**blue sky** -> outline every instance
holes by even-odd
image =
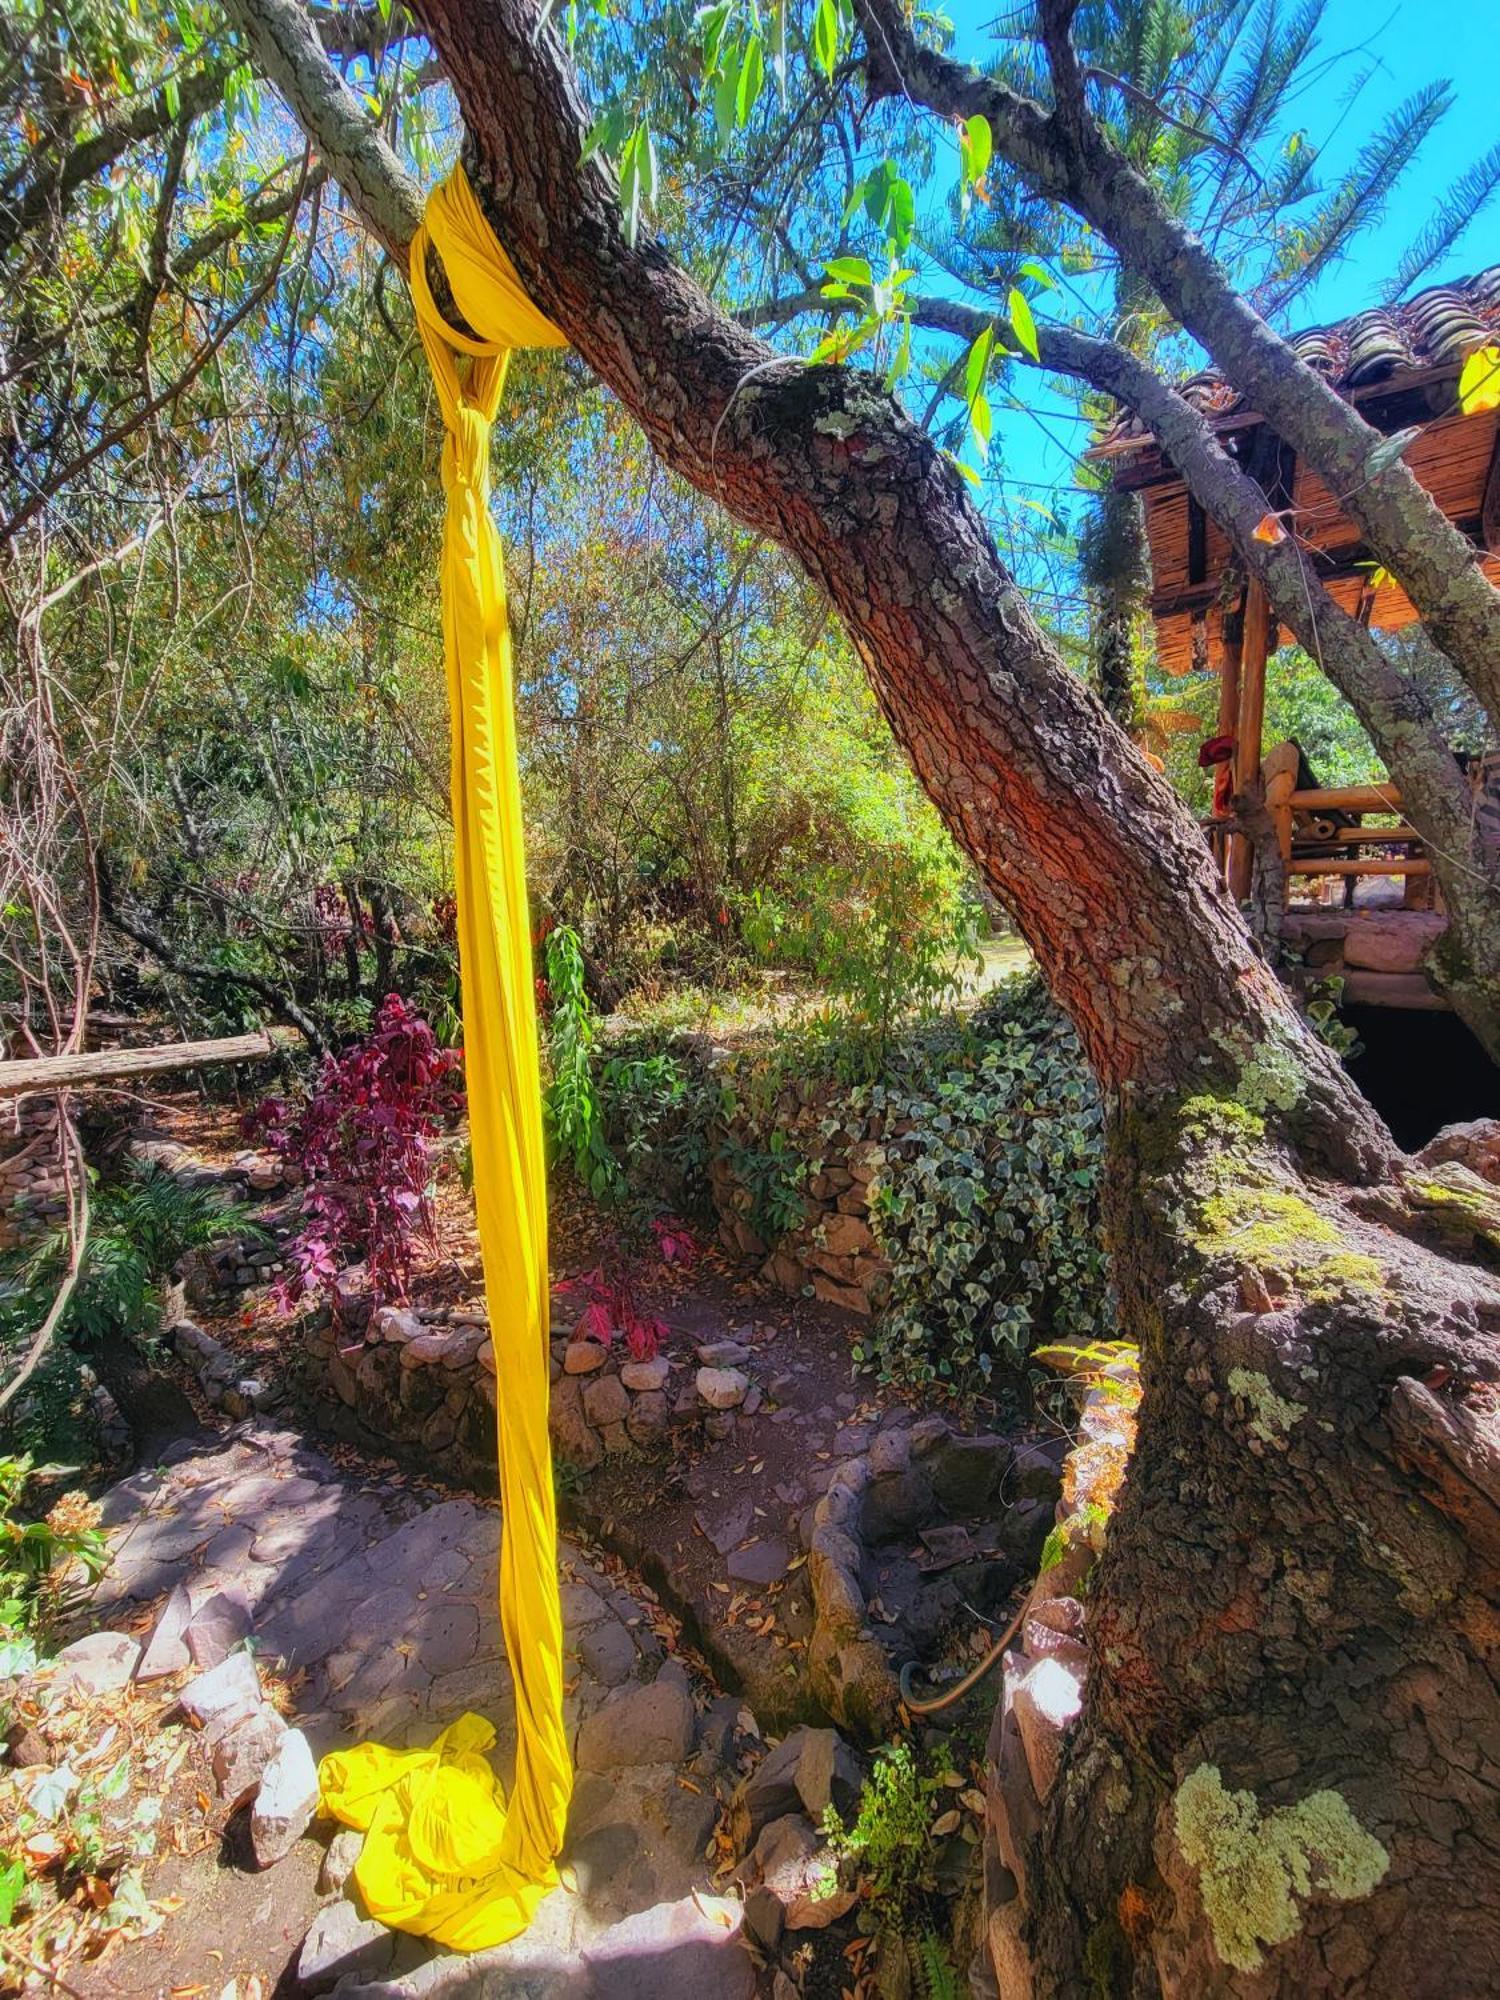
[[[1321,178],[1332,184],[1366,139],[1407,95],[1425,83],[1446,78],[1453,84],[1454,105],[1398,188],[1382,223],[1360,235],[1349,255],[1298,303],[1293,320],[1298,327],[1333,320],[1375,303],[1394,265],[1459,173],[1500,138],[1500,85],[1491,55],[1500,34],[1500,0],[1470,0],[1461,11],[1436,0],[1330,0],[1318,43],[1324,58],[1350,52],[1325,78],[1304,93],[1291,122],[1305,127],[1313,142],[1328,141],[1320,162]],[[997,444],[1012,498],[1052,486],[1071,487],[1070,459],[1031,416],[997,411]],[[1497,196],[1455,248],[1417,288],[1500,262],[1500,200]],[[990,45],[986,27],[1003,11],[1007,0],[949,0],[949,10],[958,30],[958,53],[977,61]],[[1352,108],[1345,103],[1350,84],[1363,69],[1373,70]],[[1061,403],[1046,423],[1053,436],[1071,436],[1077,428],[1060,422]]]

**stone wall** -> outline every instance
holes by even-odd
[[[341,1275],[338,1318],[322,1307],[304,1319],[299,1388],[319,1426],[353,1443],[390,1452],[429,1468],[438,1454],[446,1477],[485,1491],[496,1485],[495,1365],[486,1320],[481,1311],[414,1310],[390,1307],[369,1311],[357,1271]],[[577,1472],[591,1471],[612,1454],[653,1450],[692,1429],[718,1439],[732,1435],[739,1413],[754,1414],[765,1395],[754,1350],[731,1339],[701,1344],[690,1359],[663,1355],[634,1362],[621,1345],[607,1349],[594,1340],[558,1338],[552,1342],[550,1429],[558,1463]]]
[[[742,1111],[714,1136],[718,1143],[707,1171],[720,1242],[734,1258],[752,1263],[764,1278],[796,1297],[808,1294],[866,1316],[878,1311],[884,1299],[889,1271],[870,1225],[870,1190],[885,1162],[886,1121],[883,1113],[853,1113],[848,1091],[836,1082],[816,1081],[783,1087],[768,1118],[756,1119]],[[758,1154],[771,1133],[782,1136],[796,1155],[814,1166],[794,1186],[803,1219],[771,1242],[756,1227],[757,1194],[746,1175],[733,1164],[737,1155]]]
[[[4,1108],[0,1132],[0,1251],[13,1247],[31,1233],[62,1223],[67,1211],[66,1187],[63,1163],[59,1148],[57,1108],[53,1098],[32,1096]]]

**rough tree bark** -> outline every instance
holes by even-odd
[[[752,526],[774,536],[828,589],[927,788],[1020,925],[1079,1030],[1111,1109],[1109,1219],[1125,1331],[1141,1343],[1145,1384],[1136,1461],[1089,1602],[1094,1669],[1085,1714],[1028,1854],[1029,1937],[1044,1994],[1479,1994],[1500,1943],[1495,1585],[1500,1546],[1499,1289],[1474,1260],[1494,1221],[1484,1188],[1410,1181],[1378,1119],[1301,1025],[1214,880],[1196,830],[1172,795],[1063,664],[1020,600],[957,477],[895,405],[859,373],[780,359],[723,316],[657,244],[625,245],[608,171],[578,164],[585,119],[570,70],[527,0],[417,0],[465,117],[469,176],[530,292],[643,425],[662,458]],[[294,0],[229,0],[247,29]],[[1421,1237],[1441,1227],[1458,1247],[1442,1254]]]

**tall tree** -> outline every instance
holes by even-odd
[[[1044,1992],[1225,1993],[1471,1992],[1500,1935],[1500,1874],[1492,1864],[1493,1795],[1479,1751],[1500,1725],[1492,1649],[1500,1443],[1495,1419],[1500,1289],[1471,1259],[1490,1212],[1481,1194],[1465,1222],[1431,1181],[1410,1182],[1380,1122],[1292,1011],[1215,882],[1192,821],[1066,666],[1021,599],[955,471],[870,375],[779,356],[720,311],[660,245],[629,227],[608,162],[582,156],[589,123],[562,49],[524,0],[422,0],[418,11],[463,111],[468,176],[529,292],[639,420],[664,461],[794,554],[829,593],[924,784],[1018,922],[1078,1028],[1111,1110],[1110,1227],[1125,1330],[1142,1344],[1146,1390],[1136,1457],[1092,1596],[1090,1699],[1030,1858],[1030,1939]],[[1160,220],[1062,88],[1055,112],[994,102],[990,85],[912,49],[899,13],[866,6],[876,84],[995,113],[1009,151],[1043,188],[1147,231],[1150,270],[1186,321],[1225,290],[1195,250],[1174,277]],[[297,0],[233,0],[232,12],[330,162],[358,158],[348,191],[382,239],[397,247],[418,202],[394,158],[374,173],[360,105],[337,90]],[[1305,441],[1368,454],[1233,300],[1231,348],[1270,381]],[[1398,478],[1372,511],[1407,554],[1432,526]],[[1485,628],[1490,613],[1465,589],[1444,640]],[[1068,85],[1067,22],[1053,15],[1048,51]],[[1438,535],[1409,573],[1452,566]],[[1462,1254],[1434,1247],[1446,1222]]]

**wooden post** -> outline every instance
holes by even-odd
[[[1263,769],[1266,805],[1272,819],[1283,865],[1291,863],[1294,819],[1291,800],[1296,787],[1300,761],[1297,748],[1292,742],[1281,742],[1264,758]]]
[[[1216,735],[1233,738],[1237,725],[1240,681],[1244,599],[1243,592],[1235,608],[1224,611],[1221,618],[1218,666],[1220,686]],[[1234,839],[1221,832],[1214,835],[1214,850],[1227,886]]]
[[[1240,664],[1234,774],[1236,792],[1243,792],[1260,781],[1264,724],[1266,669],[1269,650],[1270,608],[1264,591],[1258,582],[1250,581],[1246,595]],[[1249,842],[1237,837],[1231,846],[1230,892],[1239,902],[1250,894],[1252,854]]]

